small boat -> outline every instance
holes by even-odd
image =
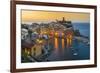
[[[78,53],[73,53],[74,56],[78,55]]]

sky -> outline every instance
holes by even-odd
[[[21,18],[22,22],[42,22],[55,21],[56,19],[61,20],[62,20],[63,17],[65,17],[65,19],[69,21],[69,20],[75,22],[89,22],[90,20],[90,14],[88,13],[82,13],[68,12],[62,12],[58,11],[60,12],[56,11],[58,12],[52,11],[36,11],[32,10],[34,11],[30,10],[22,10],[21,13]]]

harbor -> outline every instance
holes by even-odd
[[[47,23],[32,23],[31,25],[23,24],[22,24],[21,28],[22,28],[21,32],[22,36],[21,41],[22,47],[21,45],[22,51],[21,62],[25,63],[28,62],[37,62],[52,61],[56,61],[73,60],[85,60],[90,58],[90,43],[89,38],[88,36],[81,33],[80,30],[74,28],[74,24],[70,21],[66,21],[64,17],[63,16],[62,20],[58,20],[56,19],[55,21]],[[84,53],[85,51],[85,55]]]

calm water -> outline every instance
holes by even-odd
[[[74,29],[78,29],[82,35],[90,37],[90,24],[88,23],[73,23],[73,25]]]
[[[79,41],[74,39],[71,47],[67,47],[66,39],[62,38],[64,39],[60,38],[54,38],[53,40],[52,38],[52,43],[54,50],[52,52],[46,59],[50,61],[57,61],[72,60],[85,60],[90,58],[90,46],[85,43],[81,42],[79,42]],[[79,29],[80,33],[85,36],[89,36],[88,37],[90,36],[89,31],[90,33],[90,27],[89,23],[73,23],[74,29]]]
[[[54,45],[54,49],[50,55],[50,56],[47,57],[49,58],[45,58],[51,61],[58,61],[71,60],[85,60],[90,58],[90,47],[84,43],[80,42],[79,42],[76,40],[74,40],[72,46],[68,48],[67,46],[66,39],[56,38],[55,38],[53,42],[54,42],[53,47]]]

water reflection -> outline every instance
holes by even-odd
[[[62,45],[62,49],[66,48],[65,47],[64,38],[61,39]]]
[[[62,49],[71,47],[72,43],[72,39],[70,38],[66,38],[66,40],[63,38],[54,38],[54,48],[56,49],[61,48]],[[59,47],[59,45],[60,45],[60,46]]]
[[[70,38],[56,38],[55,36],[54,41],[54,46],[53,44],[54,48],[54,52],[57,54],[55,55],[65,55],[67,53],[69,48],[72,47],[72,39]],[[66,50],[67,52],[65,52]]]
[[[71,47],[72,43],[72,40],[73,38],[71,34],[69,34],[68,36],[67,34],[66,42],[67,40],[66,44],[67,42],[67,48]]]
[[[79,42],[76,40],[69,39],[65,38],[58,38],[54,37],[56,38],[52,39],[53,41],[53,45],[54,49],[50,56],[47,57],[49,58],[45,58],[51,61],[60,61],[63,60],[61,61],[66,60],[73,60],[84,59],[88,59],[89,57],[89,46],[86,46],[85,43]],[[84,52],[82,51],[86,51],[85,55]]]
[[[58,42],[58,38],[54,38],[54,48],[57,49],[58,49],[58,45],[59,47]]]

